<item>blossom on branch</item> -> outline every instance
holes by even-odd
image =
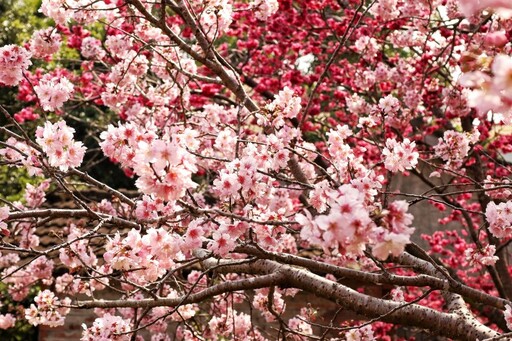
[[[42,107],[46,111],[54,111],[61,108],[65,102],[69,100],[73,91],[74,87],[72,83],[65,77],[52,77],[51,75],[47,74],[40,80],[39,84],[34,87],[34,90],[38,97]]]
[[[0,85],[13,86],[17,85],[23,78],[23,74],[32,63],[30,60],[31,56],[31,53],[25,49],[15,45],[7,45],[0,48]]]
[[[51,56],[57,52],[60,48],[61,42],[61,36],[57,33],[55,28],[49,27],[50,28],[35,31],[30,42],[30,50],[34,58],[43,58]]]
[[[130,331],[129,322],[121,317],[117,316],[113,316],[107,313],[101,317],[96,319],[91,327],[87,328],[87,327],[84,323],[82,326],[84,330],[82,336],[81,341],[111,340],[120,341],[127,341],[130,339],[130,335],[126,333]]]
[[[67,126],[64,120],[53,124],[47,121],[43,127],[38,127],[36,131],[36,140],[48,157],[49,162],[51,166],[56,167],[63,171],[67,171],[69,167],[78,167],[82,162],[86,149],[81,142],[74,141],[74,129]]]
[[[277,0],[255,0],[253,4],[252,5],[256,10],[255,12],[255,16],[258,20],[265,21],[274,14],[276,13],[279,8],[279,4]]]
[[[408,169],[414,168],[417,164],[419,155],[417,151],[415,151],[416,144],[408,139],[404,139],[404,141],[400,143],[393,139],[386,139],[386,146],[383,151],[382,154],[385,158],[384,162],[386,169],[394,173],[398,172],[402,172]]]
[[[40,325],[46,325],[51,327],[55,327],[64,325],[65,316],[69,313],[70,309],[65,306],[71,304],[71,300],[68,297],[61,301],[56,297],[54,293],[48,290],[44,290],[37,295],[34,300],[37,305],[31,304],[30,308],[25,310],[25,317],[29,323],[35,326]]]

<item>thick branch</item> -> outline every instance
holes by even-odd
[[[399,308],[401,303],[380,299],[366,295],[301,269],[290,268],[282,269],[287,278],[287,283],[294,287],[313,293],[318,296],[334,301],[347,309],[371,318],[383,316],[382,321],[392,323],[418,327],[432,332],[438,335],[465,340],[474,340],[497,336],[498,333],[483,325],[473,318],[469,319],[465,316],[441,312],[415,304],[409,305]],[[388,315],[393,308],[397,310]]]
[[[481,324],[471,316],[463,315],[456,313],[445,313],[415,304],[411,304],[401,307],[401,303],[386,300],[366,295],[303,269],[281,264],[268,260],[258,260],[252,263],[240,264],[234,264],[230,261],[209,258],[202,263],[207,268],[216,266],[216,271],[223,272],[272,273],[277,271],[284,275],[284,281],[288,287],[298,288],[337,303],[347,309],[370,318],[382,317],[382,321],[421,328],[443,336],[465,340],[471,340],[487,338],[497,336],[498,333]],[[195,252],[196,256],[204,256],[208,253],[202,249]],[[218,265],[226,265],[221,267]]]
[[[120,307],[143,308],[150,308],[162,306],[168,306],[173,307],[181,305],[201,302],[207,299],[212,298],[218,295],[243,290],[247,290],[263,288],[281,284],[284,279],[283,274],[276,272],[271,274],[253,278],[249,278],[240,280],[230,281],[215,285],[196,293],[187,294],[176,298],[164,298],[136,300],[100,300],[80,302],[72,307],[81,309],[96,308],[109,308]]]
[[[5,221],[12,221],[20,219],[29,218],[80,218],[89,217],[93,219],[98,218],[95,216],[91,216],[91,213],[84,209],[37,209],[35,210],[29,210],[17,212],[11,212],[8,219]],[[139,228],[139,225],[137,223],[116,217],[101,213],[96,212],[97,216],[98,216],[114,224],[131,228]]]
[[[508,300],[493,296],[457,282],[453,282],[442,278],[435,277],[435,269],[431,264],[405,253],[401,258],[401,263],[417,267],[425,267],[429,266],[429,271],[416,276],[400,276],[392,274],[386,274],[370,273],[342,267],[305,258],[289,254],[284,254],[264,251],[251,246],[245,246],[236,249],[237,252],[244,253],[262,258],[278,261],[287,264],[303,267],[313,272],[323,274],[332,274],[340,278],[352,279],[367,284],[387,284],[403,286],[428,287],[439,290],[447,291],[458,294],[476,301],[480,303],[492,306],[503,310],[507,304],[512,304]]]

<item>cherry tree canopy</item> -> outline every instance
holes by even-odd
[[[508,254],[512,233],[512,170],[506,154],[511,152],[512,96],[512,2],[503,0],[308,0],[43,0],[40,12],[53,20],[55,25],[36,31],[25,44],[0,46],[0,87],[16,87],[23,110],[14,112],[5,104],[0,108],[5,124],[0,130],[0,163],[27,172],[35,180],[26,186],[22,201],[0,200],[1,276],[13,306],[0,317],[0,328],[9,329],[18,321],[54,327],[63,325],[70,309],[94,309],[98,319],[84,327],[82,340],[258,340],[287,339],[390,340],[400,325],[455,339],[470,340],[499,340],[512,336],[512,280]],[[132,179],[136,191],[118,188],[106,177],[92,176],[103,157],[108,159]],[[445,215],[427,222],[435,233],[423,236],[423,248],[412,240],[421,234],[411,209],[414,205],[433,206]],[[339,308],[328,320],[318,318],[321,308],[306,304],[292,312],[287,306],[293,296],[306,294],[329,300]],[[64,220],[67,226],[54,234],[53,245],[42,245],[39,231]],[[429,189],[419,193],[394,186],[397,179],[409,176]],[[60,208],[47,199],[47,192],[59,192],[75,204],[70,208]],[[40,289],[30,307],[17,306],[34,287]],[[380,295],[370,295],[370,286],[388,288]],[[340,321],[336,315],[350,310],[354,317]],[[274,325],[274,332],[264,328],[256,317]],[[86,195],[92,190],[103,193],[103,199]],[[101,299],[107,289],[115,298]],[[452,231],[442,227],[448,223],[458,228]]]

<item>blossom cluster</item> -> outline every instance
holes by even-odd
[[[177,235],[166,231],[162,228],[157,229],[151,228],[143,236],[139,231],[132,229],[125,238],[121,239],[119,232],[106,244],[106,251],[103,256],[106,263],[116,270],[127,271],[127,278],[136,283],[145,284],[155,281],[174,265],[174,260],[183,258],[180,247],[182,243],[181,238]]]
[[[360,192],[351,185],[342,185],[337,191],[328,191],[326,194],[328,206],[332,208],[329,213],[325,215],[319,215],[312,219],[306,211],[305,215],[297,213],[296,220],[302,225],[301,238],[322,246],[326,249],[332,249],[355,254],[362,254],[369,239],[369,234],[373,226],[373,222],[369,215],[364,202],[365,200],[364,193]]]
[[[59,170],[66,171],[71,167],[78,167],[82,162],[86,149],[82,142],[74,141],[74,134],[75,130],[67,125],[65,121],[62,120],[53,124],[47,121],[43,127],[38,127],[36,131],[36,141],[42,148],[48,157],[49,164],[54,167],[59,167]]]
[[[382,260],[386,259],[389,255],[398,256],[403,252],[406,245],[410,243],[410,238],[415,229],[411,225],[413,218],[412,214],[407,213],[409,205],[406,201],[400,200],[390,203],[387,209],[382,211],[382,216],[380,222],[380,226],[373,230],[374,235],[373,240],[374,245],[372,251],[375,257]]]
[[[384,162],[386,169],[394,173],[398,172],[402,172],[408,169],[412,169],[417,165],[418,161],[419,155],[417,151],[415,151],[415,142],[412,142],[408,139],[404,139],[404,141],[400,143],[393,139],[386,139],[386,146],[382,153],[384,157]]]
[[[268,306],[269,308],[269,301],[268,290],[261,290],[256,293],[253,299],[253,304],[254,308],[262,312],[262,316],[264,317],[267,322],[272,322],[276,320],[275,315],[270,312]],[[286,306],[283,298],[281,293],[275,292],[273,296],[273,299],[271,303],[272,309],[279,315],[284,314]]]
[[[313,330],[311,324],[307,321],[302,318],[296,317],[295,317],[288,320],[288,327],[292,330],[298,333],[296,334],[292,334],[291,337],[294,341],[295,340],[299,341],[303,339],[303,335],[313,335]]]
[[[219,336],[230,339],[241,339],[246,338],[250,335],[251,339],[262,339],[262,336],[258,330],[251,330],[251,317],[247,314],[242,312],[238,312],[231,308],[221,306],[222,312],[213,318],[208,322],[209,333],[208,334],[209,338],[213,340],[220,340]]]
[[[487,222],[489,223],[489,230],[495,237],[500,238],[508,238],[512,236],[512,201],[506,201],[508,202],[503,202],[497,205],[496,203],[490,202],[487,206],[485,214]]]
[[[465,251],[465,255],[468,261],[469,266],[473,266],[477,264],[484,266],[489,266],[494,265],[499,258],[495,256],[496,248],[494,245],[486,245],[480,249],[468,248]]]
[[[107,10],[116,8],[111,5],[109,6],[110,1],[99,1],[77,0],[43,0],[39,11],[46,16],[51,18],[58,24],[63,25],[72,20],[82,23],[92,23],[96,22],[100,19],[107,18],[111,13]]]
[[[106,54],[105,50],[101,47],[101,42],[99,39],[92,37],[86,37],[82,40],[81,47],[81,52],[82,56],[86,58],[97,59],[101,60]]]
[[[40,207],[46,200],[46,196],[45,192],[50,186],[50,180],[46,180],[41,182],[37,187],[29,183],[26,185],[24,199],[25,197],[26,205],[27,207],[36,208]]]
[[[91,267],[96,265],[97,261],[96,255],[93,252],[86,239],[82,239],[70,244],[69,248],[61,248],[59,252],[59,258],[62,262],[66,266],[71,269],[76,269],[84,266]],[[82,235],[86,233],[80,229],[76,225],[72,224],[67,228],[67,238],[68,242],[75,241],[73,240],[78,239]]]
[[[460,9],[465,16],[471,16],[482,10],[489,8],[497,9],[498,13],[499,14],[504,17],[507,18],[512,16],[512,5],[510,1],[504,0],[459,0]]]
[[[512,99],[512,84],[509,79],[512,75],[512,57],[509,55],[501,54],[495,55],[489,68],[487,63],[481,62],[491,58],[482,53],[481,58],[473,57],[468,57],[471,61],[467,63],[470,70],[462,75],[459,79],[459,83],[469,90],[464,94],[467,97],[468,105],[476,109],[484,119],[490,111],[495,114],[494,120],[508,124],[512,124],[512,112],[509,104]],[[493,32],[488,35],[486,40],[490,47],[504,45],[509,41],[504,32]],[[476,58],[476,60],[471,59]]]
[[[507,178],[501,178],[495,179],[489,175],[488,175],[485,182],[483,186],[486,190],[487,195],[494,199],[501,199],[506,200],[512,198],[512,192],[509,186],[512,181]]]
[[[506,324],[508,328],[512,328],[512,306],[511,306],[507,304],[505,307],[504,317],[506,322]]]
[[[232,14],[233,8],[231,3],[227,0],[214,0],[212,1],[208,1],[208,5],[201,15],[200,20],[203,30],[207,35],[210,39],[214,39],[220,34],[224,33],[228,28],[232,21]]]
[[[27,169],[28,173],[32,176],[36,175],[40,175],[42,171],[40,167],[39,157],[40,153],[33,148],[28,146],[26,143],[19,141],[13,137],[11,137],[6,141],[7,147],[0,149],[0,155],[7,161],[14,164],[18,165],[18,167],[23,167]]]
[[[34,58],[43,58],[48,57],[54,54],[59,50],[61,43],[61,36],[57,33],[55,28],[50,27],[42,30],[35,31],[30,42],[30,50]]]
[[[434,147],[435,155],[446,162],[446,168],[455,170],[462,165],[465,158],[467,157],[470,150],[470,144],[474,143],[478,141],[479,135],[478,129],[471,133],[463,133],[452,130],[449,130],[444,132],[443,138],[439,138],[438,144]]]
[[[191,175],[197,170],[195,157],[184,148],[189,147],[193,148],[193,144],[187,146],[188,138],[178,139],[178,132],[173,139],[169,136],[158,138],[152,129],[145,130],[129,123],[116,127],[110,125],[107,131],[102,132],[100,136],[102,141],[100,145],[105,154],[112,159],[121,163],[122,167],[131,168],[139,177],[136,182],[137,187],[145,194],[153,194],[166,201],[176,200],[185,194],[186,190],[197,186],[191,179]],[[182,136],[186,135],[185,131]]]
[[[254,9],[256,9],[255,13],[255,17],[259,20],[265,21],[266,20],[274,14],[276,13],[279,8],[279,4],[277,0],[255,0],[253,4],[252,3]]]
[[[0,315],[0,329],[8,329],[14,327],[16,322],[16,319],[12,314],[8,313],[6,314],[4,314]]]
[[[65,77],[55,77],[49,74],[47,74],[40,80],[38,85],[34,86],[34,90],[37,95],[43,110],[48,111],[53,111],[61,108],[65,102],[70,99],[74,88],[73,84]]]
[[[343,179],[348,176],[348,172],[349,164],[354,164],[356,157],[353,152],[351,146],[347,143],[347,139],[353,134],[352,130],[346,125],[340,125],[335,129],[331,129],[327,134],[328,138],[327,149],[333,165],[336,165],[336,171],[341,179]],[[317,187],[318,188],[322,187],[320,183]]]
[[[371,327],[372,326],[367,325],[356,329],[351,330],[345,333],[345,335],[346,341],[373,341],[378,339],[374,337],[374,333]]]
[[[0,207],[0,233],[5,236],[7,236],[11,233],[10,232],[6,223],[5,224],[5,220],[9,218],[9,214],[10,210],[8,206],[4,206]]]
[[[0,255],[7,290],[14,300],[24,299],[33,283],[41,283],[67,295],[90,294],[109,285],[120,286],[130,300],[144,299],[143,291],[175,299],[223,282],[251,278],[234,272],[213,278],[194,270],[186,281],[180,274],[203,248],[222,262],[247,257],[238,253],[246,245],[270,252],[292,254],[313,249],[315,261],[342,266],[353,266],[362,271],[375,269],[375,261],[402,254],[415,230],[408,203],[381,189],[399,173],[421,173],[420,154],[445,164],[451,175],[450,186],[464,188],[473,177],[471,163],[479,163],[485,183],[478,181],[492,198],[508,200],[510,169],[497,161],[499,150],[511,151],[511,138],[498,135],[494,123],[512,123],[512,59],[510,55],[510,22],[490,20],[479,27],[477,12],[489,8],[504,18],[510,5],[502,0],[445,1],[421,2],[378,0],[363,10],[354,10],[355,1],[195,0],[167,11],[156,3],[134,0],[122,7],[115,1],[43,0],[40,11],[55,21],[57,27],[36,31],[25,48],[10,45],[0,48],[0,85],[20,85],[19,99],[31,105],[14,115],[19,124],[38,118],[45,110],[59,113],[72,96],[118,120],[100,134],[102,154],[119,165],[134,181],[140,195],[130,206],[121,194],[86,207],[100,215],[116,217],[102,221],[106,233],[81,228],[90,222],[68,224],[57,257],[70,272],[53,279],[53,261],[41,256],[22,269],[17,269],[18,255]],[[87,149],[73,138],[75,131],[62,121],[54,124],[47,122],[36,130],[36,142],[41,148],[11,137],[0,152],[2,161],[16,167],[27,167],[31,175],[48,175],[59,181],[63,173],[43,172],[48,165],[64,171],[81,165]],[[259,289],[254,295],[226,294],[199,308],[211,316],[201,329],[205,339],[265,339],[252,325],[252,317],[232,308],[252,296],[252,305],[269,322],[285,311],[285,289]],[[102,310],[91,328],[84,327],[83,340],[127,340],[138,326],[147,326],[154,340],[168,340],[167,323],[195,317],[199,307],[186,305],[173,310],[164,306],[148,310],[143,317],[133,308]],[[460,242],[446,251],[447,237],[431,238],[431,250],[453,256],[445,264],[468,266],[481,270],[497,261],[495,245]],[[40,218],[16,221],[7,206],[0,208],[0,233],[21,249],[39,250],[39,237],[34,233]],[[25,314],[32,324],[61,325],[66,312],[53,293],[44,290]],[[80,67],[74,65],[73,73],[64,70],[28,72],[31,57],[50,60],[62,43],[80,52]],[[511,237],[512,205],[489,203],[486,213],[490,233],[499,238]],[[440,222],[456,221],[466,209],[476,226],[482,222],[470,194],[456,189],[442,193],[461,206]],[[26,186],[23,203],[12,203],[21,213],[42,206],[49,183]],[[302,314],[289,320],[285,338],[298,340],[313,333],[311,319]],[[367,326],[337,335],[348,340],[375,340],[372,327]],[[197,339],[193,324],[176,328],[176,339]],[[398,303],[412,297],[415,289],[394,289],[390,297]],[[81,24],[106,22],[109,26],[99,35]],[[103,240],[103,260],[98,260],[91,245]],[[488,291],[495,290],[484,275],[476,285]],[[0,315],[0,328],[13,325],[13,317]],[[372,27],[381,22],[387,34],[375,34]],[[430,299],[418,304],[434,306],[442,300]],[[444,134],[435,147],[428,138]],[[459,10],[474,17],[461,21]],[[118,231],[117,223],[135,229]],[[512,321],[510,307],[506,310],[507,322]],[[414,196],[426,202],[428,193]],[[345,37],[340,45],[332,36]],[[451,81],[463,74],[457,86]],[[176,291],[166,285],[176,281]],[[336,282],[335,276],[327,275],[326,280]],[[472,124],[475,132],[464,132]]]
[[[271,103],[266,106],[266,109],[276,115],[276,117],[271,124],[276,127],[280,127],[284,125],[283,118],[295,118],[299,113],[301,109],[301,98],[296,96],[295,95],[293,90],[287,87],[286,87],[278,93],[275,98]]]
[[[102,316],[102,317],[95,319],[92,326],[88,328],[85,324],[82,325],[84,330],[82,336],[81,341],[111,340],[120,341],[128,341],[131,337],[128,333],[130,330],[129,322],[121,317],[112,315],[108,313]]]
[[[28,322],[34,326],[41,325],[46,325],[51,327],[55,327],[64,325],[65,317],[71,310],[65,306],[71,303],[71,299],[66,298],[61,301],[56,297],[54,293],[48,290],[42,290],[34,299],[35,304],[31,304],[30,308],[25,310],[25,317]]]
[[[0,48],[0,83],[9,86],[16,86],[23,78],[23,74],[32,63],[30,60],[31,56],[30,52],[23,48],[15,45],[7,45]]]
[[[2,281],[8,286],[7,291],[15,301],[20,301],[26,298],[33,283],[40,282],[46,285],[50,285],[53,281],[52,272],[54,268],[54,262],[46,257],[43,256],[30,263],[26,268],[19,270],[17,265],[14,264],[14,261],[20,260],[15,258],[10,260],[4,259],[4,262],[8,261],[7,266],[2,272],[2,276],[7,277]],[[37,239],[36,242],[28,245],[28,247],[35,247],[39,244]],[[22,232],[28,235],[33,235],[34,232],[24,231]],[[17,276],[9,276],[9,274],[15,272]]]

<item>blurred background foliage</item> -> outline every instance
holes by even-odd
[[[12,44],[16,44],[20,45],[29,39],[34,31],[45,27],[50,24],[50,20],[43,16],[38,10],[41,4],[41,0],[0,0],[0,46]],[[16,95],[17,88],[13,87],[0,87],[0,104],[4,105],[8,109],[17,111],[21,109],[21,104],[14,100]],[[5,119],[0,116],[0,124],[5,123]]]
[[[29,39],[34,31],[35,30],[43,28],[49,25],[51,21],[38,12],[39,8],[41,4],[41,0],[0,0],[0,23],[1,27],[0,32],[0,46],[8,44],[20,44]]]

